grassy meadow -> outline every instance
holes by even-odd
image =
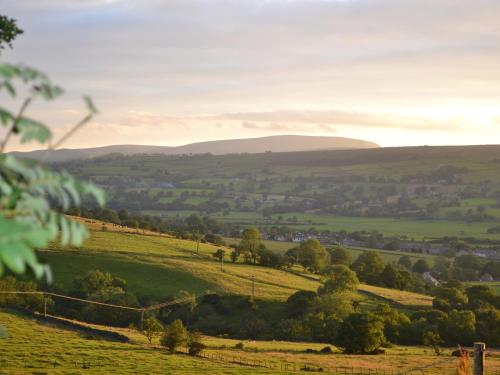
[[[321,350],[326,344],[276,341],[244,341],[204,336],[203,341],[206,346],[205,355],[222,355],[222,360],[211,360],[190,357],[183,354],[168,354],[157,346],[157,341],[150,345],[146,343],[145,337],[132,330],[115,328],[112,329],[130,337],[130,343],[118,343],[105,340],[45,323],[38,323],[33,319],[10,311],[0,310],[0,322],[7,328],[9,336],[0,341],[0,367],[2,374],[10,375],[31,373],[44,374],[100,374],[104,373],[131,374],[163,373],[184,375],[199,372],[214,374],[277,374],[290,373],[279,369],[280,363],[288,363],[290,370],[294,364],[299,368],[307,365],[312,368],[323,368],[327,374],[339,374],[353,371],[360,372],[379,371],[388,373],[436,364],[425,370],[426,375],[451,375],[455,373],[456,358],[449,356],[451,349],[444,350],[444,356],[436,357],[431,349],[418,347],[394,347],[386,349],[386,354],[375,356],[349,355],[341,354],[337,348],[331,347],[334,354],[323,354],[307,353],[306,349]],[[231,363],[232,358],[250,364],[269,362],[276,363],[276,370]],[[494,352],[488,356],[487,363],[489,369],[500,368],[500,355]],[[235,347],[239,342],[243,343],[243,349]]]
[[[292,294],[299,290],[316,290],[320,283],[309,275],[305,277],[299,274],[271,268],[230,262],[228,250],[221,270],[221,265],[212,255],[219,247],[200,243],[199,254],[196,250],[197,244],[192,241],[176,239],[171,237],[109,230],[105,231],[91,230],[91,236],[80,249],[52,247],[48,250],[40,252],[42,259],[51,265],[54,275],[54,282],[66,291],[71,290],[74,278],[95,269],[109,272],[126,280],[130,290],[144,300],[159,301],[176,294],[181,290],[198,294],[208,290],[227,294],[250,295],[252,290],[252,276],[255,282],[255,298],[262,300],[285,300]],[[367,291],[370,299],[378,296],[406,306],[430,306],[430,297],[408,292],[360,285],[360,291]],[[272,242],[287,247],[287,243]],[[367,298],[367,294],[362,294],[363,298]]]

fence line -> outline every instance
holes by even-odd
[[[118,305],[107,303],[94,301],[80,298],[63,295],[50,292],[38,291],[0,291],[0,294],[13,294],[40,295],[49,296],[88,303],[98,305],[129,310],[138,311],[143,312],[151,310],[156,310],[165,307],[169,306],[188,302],[194,299],[191,297],[185,297],[145,307],[133,307]],[[207,293],[203,293],[199,295],[194,297],[196,300]]]

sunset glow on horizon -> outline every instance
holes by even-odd
[[[168,0],[113,0],[69,1],[56,0],[28,1],[0,0],[1,12],[16,19],[24,31],[12,48],[2,51],[2,60],[14,63],[21,62],[40,69],[66,89],[67,94],[53,105],[33,106],[32,115],[52,125],[56,135],[63,133],[84,113],[79,94],[91,95],[100,111],[99,116],[65,146],[69,148],[102,146],[115,144],[178,145],[202,141],[287,134],[337,136],[363,139],[385,146],[475,144],[500,144],[500,2],[493,0],[400,1],[396,0]],[[11,149],[28,150],[38,148],[33,143],[26,147],[12,143]]]

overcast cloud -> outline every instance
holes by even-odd
[[[102,113],[90,126],[66,146],[73,147],[128,143],[175,145],[200,140],[279,134],[335,135],[368,139],[383,145],[474,143],[500,143],[500,89],[500,2],[496,0],[218,0],[0,0],[0,13],[16,18],[25,32],[14,44],[14,50],[2,52],[2,60],[27,63],[45,71],[69,92],[57,105],[35,107],[33,114],[52,123],[60,134],[79,114],[78,94],[85,93],[93,97]]]

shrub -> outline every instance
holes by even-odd
[[[327,346],[323,348],[320,351],[320,353],[327,354],[332,354],[333,352],[330,346]]]
[[[181,320],[177,319],[170,324],[166,329],[160,341],[161,345],[166,347],[171,353],[175,352],[177,348],[186,344],[188,340],[188,333]]]
[[[422,341],[424,345],[432,347],[438,357],[441,353],[440,345],[444,343],[439,334],[439,333],[431,331],[428,331],[423,334]]]
[[[244,348],[244,343],[242,342],[238,342],[240,343],[235,344],[235,349],[238,349],[243,350]]]
[[[188,354],[192,356],[196,356],[200,354],[202,350],[206,348],[206,345],[203,344],[201,340],[201,334],[197,332],[194,332],[190,334],[189,335],[187,344],[188,348]]]

